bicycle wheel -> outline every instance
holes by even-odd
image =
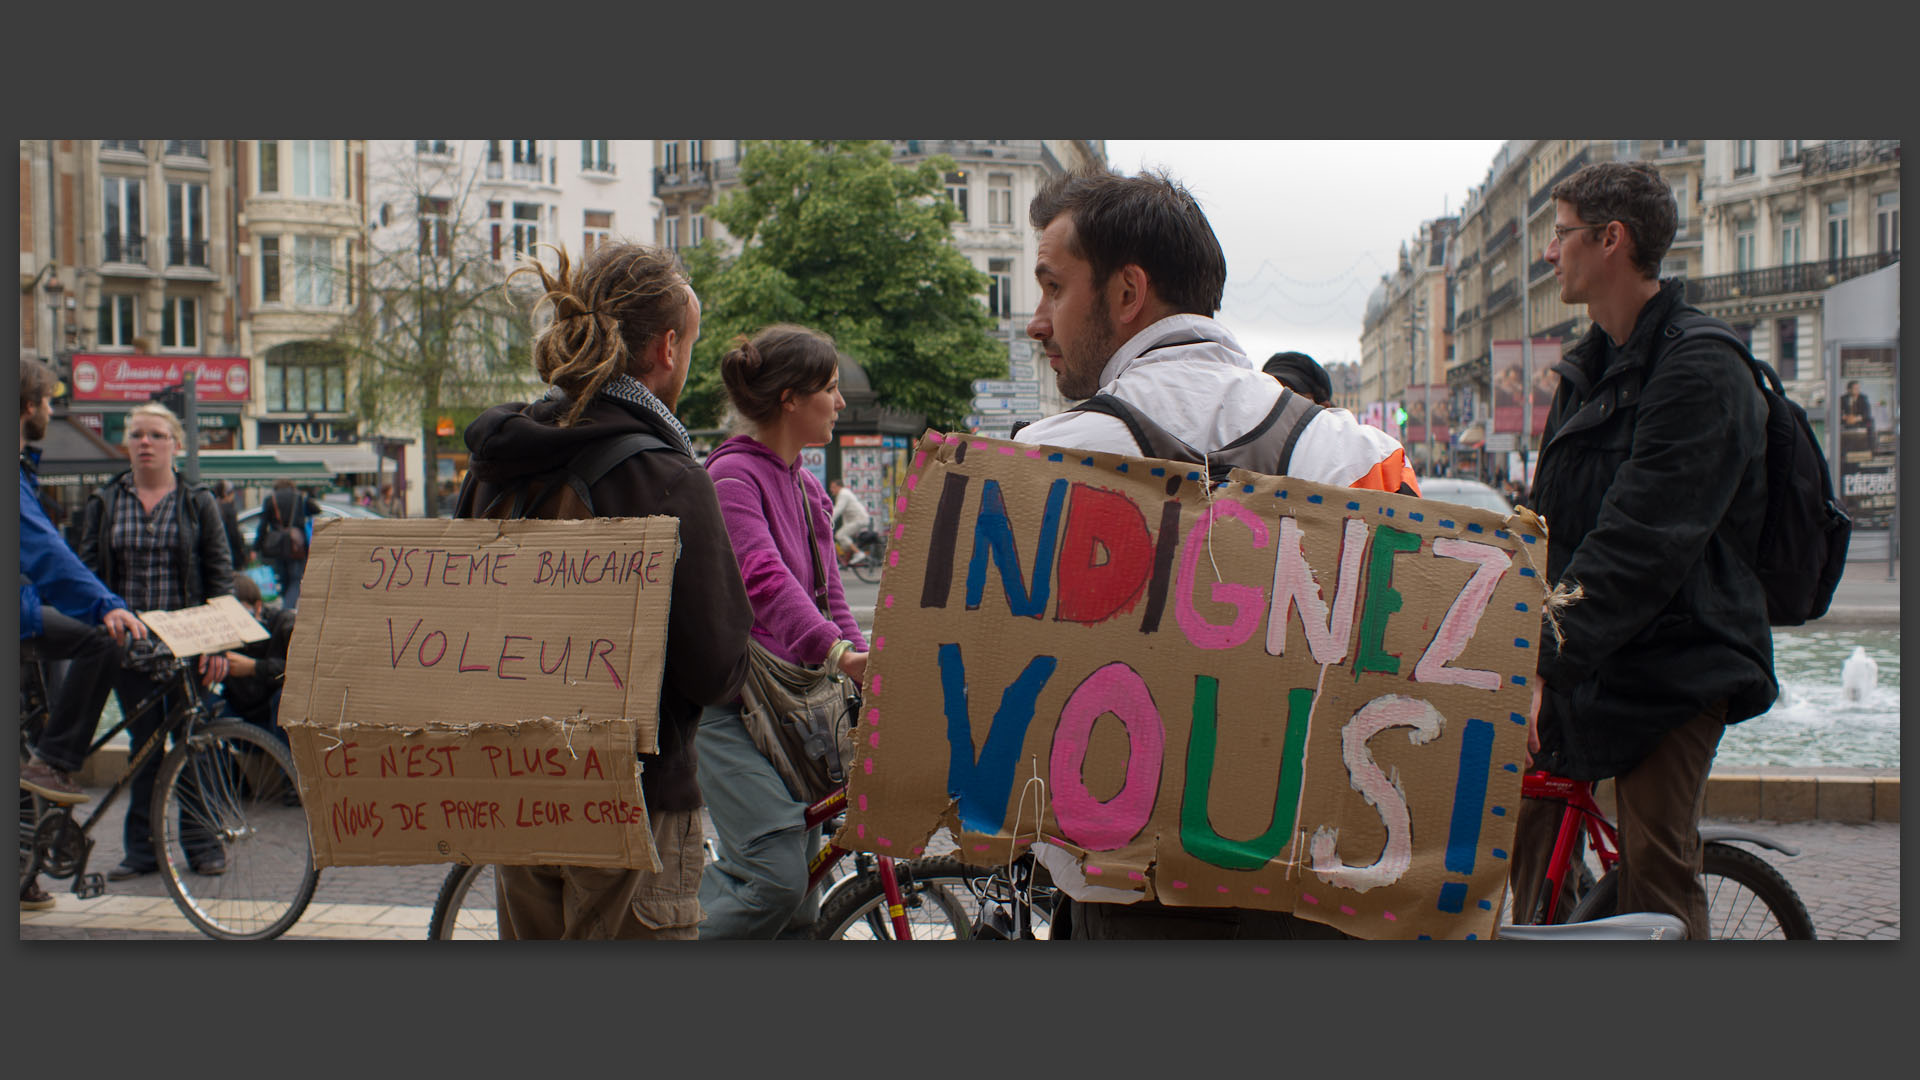
[[[983,876],[990,872],[970,867],[950,857],[896,861],[910,935],[913,940],[960,940],[970,938],[974,915],[962,898],[974,895],[967,883],[970,877]],[[894,940],[896,932],[887,909],[881,877],[877,868],[862,873],[826,901],[812,935],[822,940]]]
[[[1702,880],[1707,893],[1710,940],[1813,940],[1816,936],[1809,912],[1789,882],[1771,864],[1749,852],[1724,843],[1710,842],[1704,847]],[[1618,892],[1618,872],[1614,870],[1601,879],[1576,908],[1568,921],[1580,922],[1615,914]]]
[[[872,584],[878,582],[882,576],[885,551],[884,542],[875,542],[859,549],[867,556],[862,562],[850,565],[850,569],[862,582]]]
[[[306,817],[300,803],[291,759],[275,738],[250,724],[230,721],[208,725],[167,754],[156,781],[152,814],[154,847],[165,884],[176,903],[198,930],[220,940],[264,940],[279,936],[296,922],[313,896],[318,875],[312,860]],[[205,873],[208,858],[224,857],[224,870]]]
[[[498,940],[499,934],[494,867],[490,864],[454,864],[443,884],[433,910],[428,932],[429,940]]]

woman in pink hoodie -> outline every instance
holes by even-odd
[[[845,601],[831,539],[831,505],[820,482],[798,463],[802,447],[827,442],[844,401],[839,392],[839,354],[830,337],[804,327],[775,324],[734,348],[721,361],[722,380],[747,432],[725,440],[706,460],[754,614],[753,637],[772,654],[798,664],[832,663],[856,681],[864,679],[868,645]],[[698,779],[718,838],[718,860],[705,869],[700,887],[701,939],[772,938],[811,922],[818,902],[807,895],[807,860],[812,838],[804,823],[804,809],[748,735],[737,702],[704,709],[696,738]]]

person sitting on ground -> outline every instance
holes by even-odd
[[[100,582],[65,543],[42,508],[37,471],[40,450],[28,445],[46,438],[57,377],[45,363],[29,359],[21,362],[20,593],[20,633],[24,658],[29,649],[39,660],[74,660],[71,670],[85,671],[116,656],[118,643],[146,637],[147,631],[122,598]],[[104,679],[68,679],[49,689],[49,719],[30,760],[21,766],[19,787],[51,802],[68,806],[91,799],[69,775],[81,766],[111,684]],[[52,908],[54,900],[32,879],[21,885],[22,910]]]
[[[859,496],[837,478],[828,484],[833,499],[832,514],[835,546],[841,561],[847,565],[860,565],[867,561],[867,554],[857,548],[856,539],[861,532],[871,527],[870,515]]]
[[[226,652],[230,673],[222,687],[222,696],[231,711],[240,718],[272,733],[284,743],[288,741],[277,720],[286,660],[296,615],[280,606],[264,604],[258,584],[248,575],[240,574],[234,577],[233,595],[271,635],[268,639],[245,644],[240,650]]]

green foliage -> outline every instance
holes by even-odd
[[[969,408],[972,379],[1005,375],[1006,352],[980,299],[989,282],[954,245],[950,228],[959,213],[944,197],[944,174],[954,166],[944,155],[909,165],[894,163],[888,143],[873,141],[774,141],[748,143],[741,162],[739,187],[713,207],[710,214],[745,246],[740,255],[726,259],[708,245],[682,252],[703,305],[702,333],[680,412],[692,426],[712,426],[725,410],[717,362],[736,340],[774,322],[795,322],[824,331],[865,369],[882,406],[923,413],[932,426],[955,431]]]

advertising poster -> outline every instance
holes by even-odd
[[[1517,339],[1493,342],[1491,346],[1491,371],[1493,404],[1492,431],[1519,434],[1525,417],[1524,404],[1527,392],[1522,341]],[[1544,429],[1547,413],[1559,383],[1559,376],[1551,367],[1562,358],[1560,339],[1555,338],[1534,338],[1532,348],[1532,369],[1531,391],[1533,402],[1531,433],[1536,439]]]
[[[1895,471],[1895,442],[1896,350],[1889,347],[1840,347],[1840,478],[1844,507],[1858,529],[1888,529],[1897,504],[1897,479]]]

